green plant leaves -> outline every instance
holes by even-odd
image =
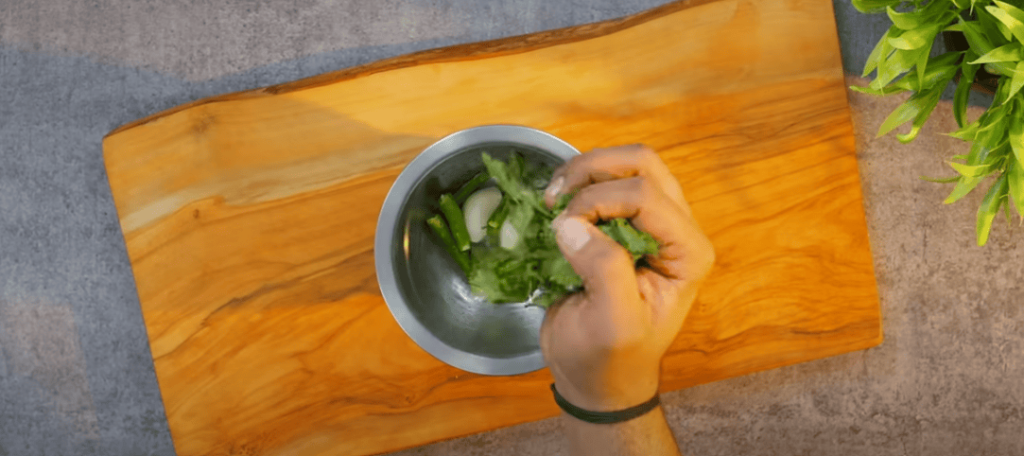
[[[1017,108],[1014,113],[1010,118],[1009,137],[1010,146],[1013,151],[1013,155],[1009,158],[1011,162],[1009,168],[1011,171],[1024,165],[1024,100],[1018,99],[1016,104]],[[1024,198],[1024,189],[1019,186],[1011,184],[1011,189],[1012,193],[1016,189],[1016,195],[1020,197]],[[1014,201],[1020,203],[1017,207],[1019,213],[1024,217],[1024,201],[1015,197]],[[1024,170],[1020,170],[1017,175],[1019,179],[1024,180]]]
[[[871,87],[850,86],[850,89],[860,93],[879,96],[885,96],[904,92],[910,89],[897,86],[894,84],[879,89],[875,89]]]
[[[912,125],[911,131],[905,134],[897,134],[897,138],[900,142],[905,144],[913,141],[919,133],[923,125],[931,114],[938,102],[941,96],[942,90],[938,88],[933,88],[927,92],[922,102],[921,109],[919,113],[914,118]]]
[[[998,47],[1003,45],[1002,36],[997,30],[993,32],[999,40],[995,45],[986,33],[981,21],[961,21],[961,27],[971,49],[980,55],[984,55],[990,53]],[[1001,62],[992,62],[985,64],[986,70],[993,74],[998,74],[1006,76],[1010,75],[1012,71],[1011,67]]]
[[[903,30],[911,30],[920,27],[924,19],[926,19],[923,9],[915,11],[900,13],[895,11],[891,6],[887,6],[886,9],[887,15],[895,26]]]
[[[995,1],[996,6],[989,6],[984,9],[1006,26],[1012,34],[1019,41],[1024,42],[1024,11],[1005,3],[999,1]]]
[[[895,26],[903,30],[914,30],[926,25],[939,23],[943,24],[948,23],[952,16],[948,19],[940,20],[938,16],[944,12],[948,14],[956,14],[948,8],[948,3],[940,1],[933,1],[926,6],[909,12],[897,12],[891,5],[885,8],[887,15]]]
[[[980,128],[980,124],[979,120],[974,122],[955,131],[945,135],[966,141],[974,141],[978,132]]]
[[[943,204],[952,204],[968,194],[985,178],[983,177],[961,177],[951,193],[943,202]]]
[[[960,66],[961,70],[961,77],[956,88],[953,101],[953,111],[954,117],[959,127],[963,128],[965,124],[966,109],[971,87],[976,76],[979,66],[968,63],[972,59],[978,56],[972,50],[968,50],[964,57],[964,63]]]
[[[1014,98],[1009,98],[1011,87],[1011,81],[1007,78],[1001,78],[991,106],[978,120],[979,125],[976,137],[982,144],[990,148],[994,148],[1002,142],[1005,138],[1007,124],[1004,120],[1008,114],[1012,114],[1011,108],[1006,107],[1005,103]],[[969,126],[962,129],[964,134],[960,135],[950,134],[955,137],[966,136],[969,132]]]
[[[1007,168],[1009,193],[1010,199],[1014,205],[1017,212],[1024,221],[1024,100],[1017,99],[1016,108],[1010,117],[1008,131],[1008,141],[1012,149],[1012,156],[1008,157],[1010,162]]]
[[[930,24],[910,30],[906,30],[894,37],[888,37],[887,41],[893,48],[897,49],[893,54],[891,59],[886,60],[885,64],[879,63],[879,72],[877,80],[881,79],[884,81],[874,86],[877,90],[886,84],[898,75],[910,69],[911,65],[917,66],[918,78],[923,80],[930,52],[936,36],[941,28],[941,24]]]
[[[1024,2],[1016,0],[851,0],[860,12],[885,13],[893,24],[879,40],[865,64],[864,77],[875,71],[875,77],[867,87],[850,87],[854,91],[883,96],[908,91],[914,92],[905,103],[895,109],[880,126],[877,136],[881,137],[912,121],[912,127],[907,134],[895,136],[902,142],[912,141],[935,108],[942,92],[956,73],[961,74],[953,98],[953,113],[959,129],[947,135],[971,142],[969,153],[955,156],[949,164],[958,174],[953,177],[918,176],[922,180],[939,183],[956,183],[944,203],[951,204],[963,198],[990,176],[995,178],[977,211],[976,240],[979,247],[987,243],[995,216],[1004,209],[1009,223],[1011,203],[1024,222],[1024,74],[1024,6]],[[1001,77],[991,106],[973,123],[967,119],[968,98],[978,73],[981,68]],[[938,57],[930,57],[936,36],[941,31],[961,31],[970,47],[967,51],[948,53]],[[967,20],[967,7],[975,19]]]
[[[1024,164],[1019,160],[1013,160],[1007,173],[1008,175],[1008,183],[1010,199],[1019,215],[1024,219]]]
[[[987,242],[992,222],[1000,207],[1006,197],[1008,189],[1008,176],[1004,173],[999,177],[986,194],[977,213],[977,223],[976,227],[977,237],[977,246],[984,246]]]
[[[880,137],[911,120],[927,109],[931,103],[930,96],[932,94],[923,92],[912,95],[904,104],[897,107],[886,119],[881,125],[876,137]]]
[[[899,29],[892,25],[887,32],[881,37],[865,63],[865,68],[861,77],[865,77],[878,67],[879,63],[886,61],[894,49],[889,43],[888,39],[897,35]]]
[[[862,13],[878,13],[886,10],[887,7],[900,5],[901,1],[899,0],[852,0],[852,4],[856,9]]]
[[[927,45],[919,48],[917,58],[914,64],[914,67],[918,68],[918,80],[920,83],[922,89],[929,86],[925,86],[925,71],[928,67],[928,55],[932,53],[932,45],[935,44],[935,39],[933,36],[932,41],[929,41]]]
[[[870,84],[870,86],[878,91],[902,74],[907,72],[921,61],[922,58],[926,58],[930,50],[925,48],[921,48],[913,50],[895,50],[886,61],[880,62],[875,78]]]
[[[988,162],[993,151],[1003,145],[1007,129],[1007,124],[1004,120],[1007,114],[1007,108],[1004,104],[990,109],[984,113],[978,122],[980,125],[976,134],[970,151],[966,160],[968,165],[980,165]]]
[[[995,13],[988,11],[993,14],[1008,31],[1009,33],[1004,32],[1007,40],[1012,39],[1008,36],[1012,34],[1020,41],[1022,36],[1019,32],[1024,31],[1021,27],[1017,27],[1018,30],[1014,30],[1014,24],[1024,24],[1024,11],[1018,7],[1002,1],[996,0],[993,3],[995,7],[990,6],[985,9],[998,7],[997,8],[1013,19],[1013,21],[1007,21],[1001,18],[1004,14]]]
[[[1007,222],[1007,226],[1009,229],[1011,225],[1011,221],[1010,208],[1011,204],[1010,202],[1006,202],[1003,206],[1003,207],[1005,211],[1005,215]]]
[[[953,162],[948,162],[961,176],[968,177],[982,177],[990,174],[992,168],[992,164],[974,165],[969,165]]]
[[[1001,33],[1003,38],[1007,41],[1011,41],[1013,38],[1011,31],[1002,23],[1000,22],[996,24],[1000,33]]]
[[[934,2],[924,9],[910,13],[891,13],[903,19],[903,26],[910,26],[906,15],[912,15],[922,21],[926,18],[931,21],[919,27],[907,30],[902,29],[893,24],[879,40],[866,61],[862,76],[866,76],[877,70],[876,76],[869,86],[871,90],[860,90],[860,92],[885,95],[902,91],[902,90],[884,88],[901,75],[916,67],[918,81],[926,79],[928,67],[941,61],[942,57],[949,57],[951,66],[960,55],[956,52],[930,59],[931,50],[939,30],[954,17],[955,12],[951,10],[943,10],[942,2]],[[944,12],[948,15],[948,19],[942,19],[940,23],[935,23],[935,16]],[[913,81],[907,81],[899,88],[913,90],[920,90],[912,87]],[[928,87],[929,85],[918,82],[918,87]]]
[[[1024,22],[1024,11],[1015,6],[999,0],[996,0],[992,3],[1007,13],[1018,21],[1020,22]]]
[[[973,65],[996,62],[1016,62],[1022,60],[1022,50],[1024,50],[1020,43],[1011,43],[994,49],[969,63]]]
[[[932,82],[931,86],[919,91],[913,95],[903,104],[895,109],[886,119],[880,127],[877,137],[880,137],[909,121],[913,120],[912,130],[906,134],[897,135],[897,139],[905,144],[911,141],[919,134],[921,128],[931,114],[938,102],[945,87],[954,75],[956,67],[951,61],[942,60],[941,65],[933,68],[931,73],[936,77],[931,81],[927,78],[922,79],[922,83]]]
[[[961,57],[962,52],[949,52],[930,59],[924,59],[927,63],[927,69],[925,69],[925,63],[918,63],[916,77],[905,76],[890,86],[917,92],[933,88],[937,85],[941,84],[943,90],[955,74],[957,70],[956,62]],[[927,57],[927,53],[923,56]]]
[[[993,107],[998,107],[1003,105],[1008,99],[1009,88],[1011,80],[1008,78],[1000,78],[998,86],[993,97],[993,101],[986,113],[994,111]]]
[[[1002,45],[1007,44],[1012,36],[1003,24],[985,8],[980,8],[975,12],[978,22],[982,29],[995,48]]]
[[[990,51],[980,57],[968,63],[973,64],[984,64],[987,71],[991,73],[1011,77],[1016,76],[1016,63],[1020,61],[1024,60],[1024,46],[1016,42],[1001,46]]]
[[[914,50],[919,49],[928,44],[934,41],[936,35],[941,27],[938,25],[927,25],[927,26],[905,31],[897,36],[888,39],[889,43],[896,49],[909,50]]]
[[[1024,101],[1017,100],[1017,108],[1011,118],[1009,128],[1009,136],[1008,140],[1013,152],[1014,157],[1018,163],[1024,163]]]
[[[849,86],[852,90],[862,93],[883,96],[911,90],[916,92],[924,88],[930,88],[941,82],[946,83],[955,75],[957,68],[956,62],[962,52],[948,52],[948,53],[935,57],[927,61],[927,69],[923,71],[923,80],[921,73],[922,66],[918,66],[919,71],[915,77],[906,76],[891,84],[876,88],[873,83],[869,87]]]
[[[916,91],[931,88],[941,83],[943,89],[954,76],[958,68],[957,63],[963,53],[961,52],[948,52],[928,60],[928,66],[926,71],[924,71],[923,78],[919,76],[919,80],[909,82],[906,88]],[[904,82],[901,79],[900,83]]]
[[[984,32],[978,21],[961,21],[961,27],[971,49],[978,53],[983,55],[988,53],[995,49],[991,41]]]
[[[1021,88],[1024,87],[1024,62],[1018,62],[1014,70],[1011,82],[1008,96],[1004,103],[1013,99],[1016,94],[1020,92]]]
[[[1003,151],[1009,146],[1004,141],[1007,124],[1004,120],[1007,113],[1005,105],[989,109],[977,122],[968,126],[977,130],[970,152],[966,158],[966,164],[951,164],[962,176],[949,196],[944,200],[944,204],[952,204],[971,192],[988,175],[995,171],[998,163],[1004,156]]]
[[[924,176],[919,176],[920,179],[926,181],[936,183],[950,183],[957,182],[962,177],[956,176],[945,178],[935,178]]]

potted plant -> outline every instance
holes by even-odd
[[[909,122],[911,126],[907,133],[895,135],[900,142],[908,143],[914,139],[938,103],[942,93],[951,82],[957,81],[952,107],[959,129],[947,134],[970,143],[969,154],[953,156],[949,164],[956,173],[953,177],[937,179],[921,177],[927,181],[956,184],[944,204],[952,204],[971,192],[983,182],[991,180],[977,213],[976,232],[979,247],[987,242],[992,222],[1000,209],[1004,210],[1009,224],[1011,204],[1024,222],[1024,92],[1024,0],[852,0],[853,5],[862,13],[886,13],[892,24],[867,59],[863,76],[876,72],[868,87],[850,87],[859,92],[882,96],[909,91],[913,94],[884,120],[878,131],[880,137]],[[966,118],[967,99],[971,89],[986,82],[993,86],[993,102],[977,120],[970,122]],[[958,39],[966,45],[937,56],[931,56],[932,45],[940,32],[951,36],[946,43],[955,43]]]

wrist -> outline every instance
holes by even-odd
[[[572,405],[587,410],[597,412],[610,412],[624,410],[647,402],[658,394],[658,380],[653,380],[633,382],[627,387],[613,389],[607,388],[600,392],[590,388],[585,389],[579,388],[567,381],[556,378],[554,384],[559,394]]]
[[[594,424],[605,425],[615,424],[634,420],[648,414],[660,406],[660,395],[655,395],[646,401],[637,405],[617,410],[609,411],[598,411],[583,409],[567,401],[557,390],[553,383],[551,387],[556,402],[565,413],[578,421]]]

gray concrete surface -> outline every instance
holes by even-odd
[[[417,50],[519,34],[622,16],[661,4],[665,0],[526,0],[508,3],[479,0],[408,0],[154,1],[0,0],[0,455],[174,455],[132,278],[102,162],[101,137],[117,125],[205,96],[275,84]],[[988,248],[972,246],[973,216],[980,193],[950,207],[939,204],[949,187],[918,181],[918,174],[943,175],[943,159],[963,150],[963,143],[938,135],[954,126],[944,104],[919,139],[909,147],[871,133],[899,100],[852,95],[870,231],[885,319],[885,344],[874,349],[701,386],[666,395],[666,409],[673,428],[688,455],[1024,455],[1024,366],[1022,230],[998,222]],[[547,420],[395,453],[402,455],[521,455],[564,454],[558,420]],[[887,23],[884,16],[860,16],[843,0],[835,1],[846,70],[856,74]]]

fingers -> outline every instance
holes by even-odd
[[[590,222],[582,218],[560,216],[552,224],[560,251],[583,281],[584,290],[608,297],[612,302],[628,302],[635,299],[639,296],[636,285],[634,264],[630,255],[623,247],[603,233]]]
[[[692,217],[686,213],[647,177],[632,177],[593,184],[583,187],[568,205],[563,215],[569,218],[581,218],[591,223],[618,218],[629,218],[636,228],[653,236],[659,242],[659,254],[647,260],[654,270],[667,277],[689,281],[701,279],[707,274],[714,260],[714,252],[709,241]]]
[[[553,224],[559,249],[582,279],[588,305],[582,312],[588,315],[586,326],[591,331],[586,337],[596,346],[614,347],[635,339],[640,329],[649,327],[651,310],[642,306],[632,257],[624,248],[586,220],[573,217],[557,217]]]
[[[675,177],[657,154],[651,149],[641,144],[600,149],[595,149],[588,153],[577,156],[554,172],[551,183],[545,193],[545,202],[552,208],[559,194],[568,194],[587,185],[616,179],[640,176],[647,178],[675,203],[681,205],[687,213],[689,209],[683,195],[681,187]]]

